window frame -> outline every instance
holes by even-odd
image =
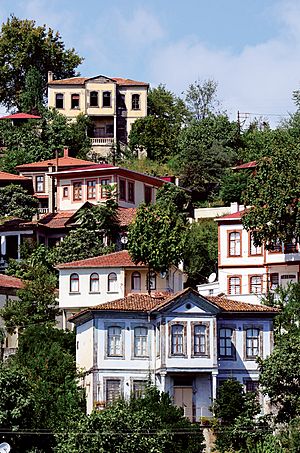
[[[210,357],[210,324],[209,322],[197,321],[193,322],[192,320],[191,325],[191,356],[194,357],[206,357],[206,358]],[[199,338],[205,337],[204,338],[204,352],[197,352],[196,349],[196,338],[200,337]],[[196,329],[199,327],[203,327],[206,329],[205,330],[204,334],[198,333],[200,334],[196,334]],[[199,342],[200,346],[201,346],[201,341]]]
[[[100,107],[99,106],[99,92],[94,90],[89,93],[89,107],[94,108]],[[94,93],[96,96],[97,103],[94,105],[93,106],[91,100]]]
[[[100,292],[100,278],[98,273],[97,272],[93,272],[90,276],[89,283],[89,292],[92,294],[99,294]],[[92,290],[92,282],[96,282],[97,280],[98,287],[96,291],[94,290]],[[95,277],[96,276],[98,277]]]
[[[280,285],[279,280],[279,273],[277,272],[273,272],[269,274],[269,289],[272,291],[276,290]],[[276,281],[277,279],[277,283],[276,285]],[[275,280],[275,284],[274,282]]]
[[[90,200],[96,200],[97,196],[97,179],[91,179],[86,181],[87,199]],[[90,190],[92,187],[92,195],[94,196],[90,196]],[[94,183],[94,185],[89,185],[92,183]]]
[[[69,293],[74,294],[79,294],[80,292],[79,278],[79,274],[77,273],[71,273],[69,279]],[[75,290],[72,289],[72,284],[73,282],[77,282],[77,289]]]
[[[78,93],[71,93],[71,110],[80,110],[80,94]],[[78,105],[75,105],[73,104],[74,100],[78,101]]]
[[[110,377],[106,377],[102,380],[104,380],[104,392],[105,402],[107,406],[122,398],[124,393],[124,378]],[[119,397],[114,399],[110,401],[108,399],[108,383],[110,383],[111,382],[118,382],[119,384]]]
[[[108,274],[107,281],[107,292],[110,293],[118,293],[118,289],[117,284],[118,286],[118,280],[116,272],[111,272]],[[112,282],[114,282],[115,286],[116,286],[114,291],[113,289],[112,291],[111,286]],[[115,275],[115,279],[113,279],[112,281],[111,276]]]
[[[241,257],[242,255],[242,230],[231,230],[227,231],[227,246],[228,248],[227,253],[228,251],[227,256],[228,258],[237,257]],[[232,240],[234,241],[231,240],[231,235],[233,234],[239,234],[239,253],[236,253],[237,251],[236,239]],[[234,250],[234,253],[231,253],[231,242],[236,242],[235,243]]]
[[[133,336],[133,358],[136,359],[142,359],[149,358],[149,327],[145,325],[136,325],[132,328]],[[143,339],[141,341],[142,343],[141,350],[142,351],[139,355],[138,350],[137,339]],[[141,330],[145,329],[146,333],[145,335],[137,335],[136,332],[139,328]]]
[[[147,205],[152,203],[153,201],[153,190],[152,186],[144,184],[144,201],[146,205],[147,203]],[[150,200],[148,201],[145,199],[148,198],[146,195],[147,191],[149,195],[150,193]]]
[[[122,178],[119,178],[119,191],[118,189],[119,195],[119,200],[122,201],[126,201],[126,179]],[[122,191],[121,189],[122,186]]]
[[[131,396],[134,398],[141,398],[144,396],[148,381],[144,379],[138,379],[134,378],[132,379],[131,380]],[[142,384],[142,388],[143,387],[145,388],[139,389],[141,393],[139,394],[141,395],[135,394],[137,393],[135,390],[135,385],[139,385],[137,384]]]
[[[229,276],[228,277],[228,294],[231,295],[241,295],[242,293],[242,275],[231,275]],[[234,280],[232,279],[237,279],[239,280],[239,284],[231,285],[231,280]],[[234,286],[234,288],[239,288],[239,292],[234,291],[234,292],[231,291],[231,287]]]
[[[263,245],[261,246],[255,247],[253,241],[252,232],[250,232],[248,236],[249,240],[249,246],[248,255],[251,256],[262,256],[263,254]],[[256,252],[254,253],[253,254],[253,250],[254,248]],[[258,251],[257,253],[257,249],[260,249],[259,253]]]
[[[186,357],[187,355],[187,322],[185,321],[174,321],[169,323],[169,354],[168,354],[170,358],[173,357]],[[182,352],[176,352],[173,347],[174,345],[173,339],[174,335],[173,331],[177,326],[182,326],[183,330],[182,331]]]
[[[252,275],[249,275],[249,294],[253,294],[257,295],[258,294],[262,294],[263,292],[263,275],[261,274],[256,274]],[[255,278],[259,278],[260,279],[260,283],[259,288],[260,286],[260,291],[253,291],[253,287],[258,286],[258,283],[255,284],[251,281]]]
[[[120,323],[109,323],[111,324],[105,326],[106,332],[106,343],[105,352],[106,350],[105,358],[109,359],[113,358],[114,359],[120,359],[124,358],[124,325],[118,324]],[[116,328],[120,329],[120,333],[119,338],[120,344],[119,353],[116,352],[116,347],[114,347],[114,351],[112,350],[111,345],[111,338],[115,337],[116,335],[117,334],[111,335],[110,334],[110,329],[116,329]]]
[[[141,287],[142,283],[141,273],[137,271],[133,271],[131,275],[131,291],[134,292],[139,292],[141,291]],[[134,280],[135,278],[139,278],[139,287],[138,289],[134,287]]]
[[[218,329],[218,355],[220,360],[228,360],[235,361],[236,359],[236,348],[235,344],[236,338],[236,325],[226,324],[221,324]],[[226,332],[221,337],[221,332],[222,330],[226,331],[231,330],[231,334],[230,337],[226,335]],[[230,343],[231,353],[227,355],[227,350],[229,347],[227,344],[227,340],[229,340],[230,338]],[[221,354],[221,348],[225,348],[225,354]],[[224,346],[221,346],[221,340],[225,340]]]
[[[38,193],[45,193],[45,175],[43,174],[39,174],[41,175],[36,175],[35,178],[35,192]],[[42,178],[42,190],[38,190],[38,185],[39,187],[40,182],[38,182],[38,178]]]
[[[100,194],[100,198],[102,199],[106,199],[107,197],[107,195],[105,187],[107,187],[109,184],[111,187],[111,178],[101,178],[100,181],[99,188]],[[103,181],[109,181],[109,183],[107,184],[103,184]]]
[[[244,325],[243,327],[244,339],[244,359],[248,361],[251,360],[256,360],[257,358],[262,356],[262,352],[263,344],[262,346],[263,332],[263,326],[261,325],[254,324],[252,325]],[[247,333],[249,331],[254,331],[252,330],[256,330],[258,331],[258,335],[256,337],[252,336],[248,338]],[[249,349],[252,349],[252,353],[254,348],[258,349],[257,350],[257,354],[253,354],[249,353]],[[252,345],[248,347],[248,339],[252,341]],[[253,345],[253,340],[257,339],[257,346]]]
[[[102,92],[102,108],[111,108],[112,106],[112,92],[108,90],[106,90]],[[104,101],[106,93],[107,94],[109,94],[109,105],[104,105]]]
[[[131,110],[135,111],[137,110],[141,110],[141,97],[139,93],[133,93],[131,96]]]
[[[151,292],[157,289],[157,276],[156,272],[152,271],[151,271],[149,277],[149,272],[147,273],[146,278],[146,287],[147,291],[149,288]],[[149,287],[149,278],[150,280],[150,289]],[[154,281],[154,285],[153,283]]]
[[[62,186],[62,198],[66,199],[69,198],[69,186]],[[65,191],[67,192],[65,195]]]
[[[135,202],[135,182],[133,181],[127,181],[127,191],[128,199],[127,201],[134,204]]]
[[[55,108],[59,110],[61,110],[65,108],[64,106],[65,100],[65,98],[64,93],[55,93]],[[62,107],[58,107],[57,104],[58,99],[62,101]],[[61,96],[59,99],[58,96]]]
[[[81,180],[79,181],[72,181],[73,202],[81,202],[83,199],[83,181]],[[79,195],[78,197],[75,197],[75,186],[79,188],[80,186]]]

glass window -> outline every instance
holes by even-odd
[[[200,325],[200,324],[194,326],[194,355],[203,355],[207,354],[207,326],[205,325]]]
[[[250,379],[245,381],[245,387],[246,393],[252,392],[257,394],[259,390],[259,382]]]
[[[118,292],[117,283],[117,277],[116,273],[113,272],[108,275],[108,292]]]
[[[108,342],[107,340],[108,348],[107,355],[110,356],[122,356],[122,331],[121,327],[117,326],[112,326],[108,328]]]
[[[270,276],[270,290],[275,290],[279,285],[279,274],[277,273],[271,273]]]
[[[79,109],[79,102],[80,98],[79,94],[72,94],[71,97],[71,109]]]
[[[232,338],[233,336],[233,329],[229,328],[221,328],[219,331],[219,353],[221,357],[233,357],[234,353]]]
[[[229,280],[229,294],[236,295],[241,294],[241,278],[239,277],[230,277]]]
[[[139,380],[134,380],[133,382],[132,389],[132,393],[134,398],[140,398],[144,396],[146,387],[147,385],[147,381]]]
[[[90,107],[98,107],[98,92],[94,91],[93,90],[90,94]]]
[[[179,324],[175,324],[177,325],[172,325],[171,332],[171,353],[175,355],[183,355],[184,353],[183,345],[184,337],[184,326]]]
[[[128,184],[128,202],[134,203],[135,201],[135,186],[134,182],[129,181]]]
[[[90,277],[90,292],[94,293],[98,293],[99,291],[99,277],[98,273],[92,273]]]
[[[111,107],[111,92],[107,91],[103,92],[103,107]]]
[[[120,200],[126,200],[126,181],[122,179],[120,179],[119,182],[119,196]]]
[[[58,109],[63,109],[64,107],[64,95],[60,93],[57,93],[55,97],[55,107]]]
[[[80,182],[77,182],[73,183],[73,199],[76,200],[81,200],[82,198],[82,183]]]
[[[154,290],[156,290],[156,274],[155,272],[151,272],[150,275],[150,280],[149,277],[149,272],[147,275],[147,289]],[[150,289],[148,285],[150,284]]]
[[[241,233],[239,232],[231,232],[229,235],[229,256],[240,256],[241,252]]]
[[[44,176],[42,175],[38,175],[40,176],[36,176],[36,192],[44,192]]]
[[[156,336],[156,355],[159,356],[160,356],[160,344],[161,340],[160,331],[160,324],[157,325]]]
[[[101,198],[106,198],[108,194],[107,191],[107,186],[110,186],[111,180],[109,179],[101,179]]]
[[[134,356],[137,357],[147,357],[148,355],[148,329],[145,327],[135,327],[134,332]]]
[[[255,328],[250,328],[246,330],[246,354],[247,358],[257,357],[259,354],[259,329]]]
[[[251,276],[250,279],[250,293],[253,294],[261,294],[262,292],[262,276]]]
[[[72,273],[70,277],[70,292],[79,292],[79,277],[77,273]]]
[[[64,198],[68,197],[69,193],[69,191],[68,187],[63,187],[63,196]]]
[[[282,244],[280,240],[278,239],[274,242],[270,243],[270,247],[269,251],[274,253],[278,253],[282,252]]]
[[[149,186],[144,186],[144,199],[146,204],[150,204],[152,201],[152,188]]]
[[[93,181],[87,181],[87,198],[90,199],[95,199],[96,197],[96,180],[91,180]]]
[[[132,110],[139,110],[140,108],[140,95],[138,94],[133,94],[132,97]]]
[[[107,379],[106,382],[106,401],[109,405],[110,404],[117,400],[121,397],[121,380],[119,379]]]
[[[262,247],[260,246],[256,246],[254,245],[253,236],[251,232],[250,234],[250,255],[261,255],[262,253]]]
[[[131,282],[131,289],[134,291],[141,291],[141,274],[138,272],[134,272],[132,273]]]

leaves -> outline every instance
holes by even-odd
[[[16,184],[11,184],[7,186],[0,188],[0,218],[6,216],[11,216],[18,217],[25,220],[31,220],[33,216],[37,213],[37,200],[28,194],[27,190],[20,186]]]

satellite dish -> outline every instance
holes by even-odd
[[[4,442],[0,444],[0,453],[9,453],[11,449],[10,445],[8,443]]]
[[[211,273],[209,277],[208,276],[208,281],[209,283],[213,283],[216,279],[217,277],[216,273]]]
[[[128,238],[126,234],[123,234],[120,239],[122,244],[125,245],[128,243]]]

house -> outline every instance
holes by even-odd
[[[48,108],[55,108],[70,119],[74,119],[80,113],[88,116],[91,121],[91,126],[88,131],[88,134],[91,139],[93,150],[102,156],[106,156],[110,151],[113,145],[120,143],[126,144],[133,122],[137,119],[147,116],[147,95],[149,84],[147,83],[124,78],[108,77],[101,75],[89,78],[85,77],[76,77],[60,80],[53,80],[53,75],[50,71],[48,74]]]
[[[164,295],[130,294],[116,300],[111,300],[86,309],[74,315],[70,319],[76,326],[76,356],[78,367],[84,371],[83,385],[86,391],[87,403],[87,411],[91,412],[93,408],[102,408],[120,396],[127,398],[132,394],[141,395],[149,378],[161,391],[168,392],[177,406],[183,407],[185,415],[194,421],[198,421],[203,417],[211,416],[210,407],[216,395],[217,387],[228,378],[236,379],[244,385],[246,391],[257,391],[259,373],[256,361],[258,356],[264,358],[271,354],[273,342],[273,318],[277,310],[270,307],[233,301],[224,297],[214,297],[206,298],[189,288],[172,295]]]
[[[300,258],[299,245],[295,243],[285,244],[279,242],[273,245],[269,251],[264,244],[259,247],[255,246],[253,240],[252,233],[243,228],[242,219],[243,215],[247,212],[242,205],[237,211],[215,219],[218,224],[218,283],[198,285],[199,292],[204,295],[209,294],[224,294],[235,300],[240,301],[254,303],[259,303],[263,297],[267,295],[269,291],[273,291],[280,285],[286,287],[290,282],[299,282]]]
[[[63,156],[43,161],[36,162],[18,165],[16,169],[21,176],[22,177],[30,178],[32,182],[34,190],[34,196],[38,199],[39,205],[39,211],[41,215],[49,212],[54,212],[56,207],[55,190],[55,180],[50,178],[49,173],[54,172],[52,171],[66,170],[77,168],[91,167],[94,163],[86,160],[76,158],[69,156],[69,151],[66,147],[63,152]]]
[[[20,186],[27,190],[29,194],[33,194],[33,187],[31,179],[23,176],[0,171],[0,188],[2,188],[8,186],[12,184],[15,184]]]
[[[152,272],[149,279],[149,272],[148,267],[141,263],[136,265],[132,260],[127,250],[117,252],[86,259],[57,265],[56,267],[59,271],[59,306],[62,311],[64,329],[67,325],[67,319],[73,314],[87,307],[97,306],[102,303],[125,297],[130,294],[143,294],[149,291],[151,294],[158,293],[174,293],[182,289],[185,278],[184,274],[177,266],[172,266],[167,272],[159,273]]]

